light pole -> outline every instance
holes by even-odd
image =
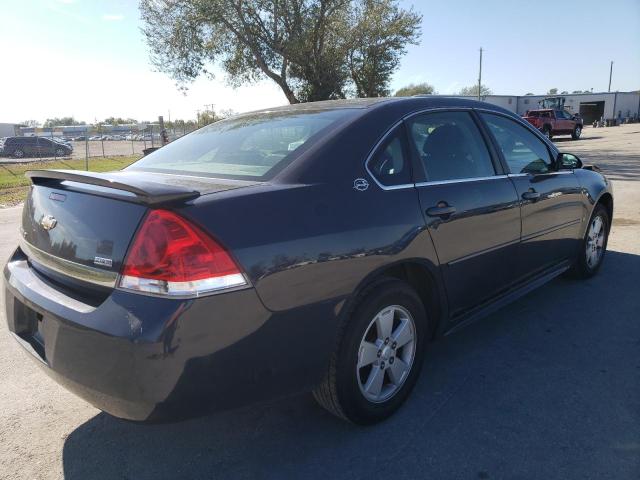
[[[608,92],[612,91],[611,90],[612,75],[613,61],[611,61],[610,64],[610,72],[609,81]]]
[[[480,50],[479,65],[479,69],[478,88],[478,101],[482,100],[481,99],[481,86],[482,66],[482,56],[483,50],[481,46]]]

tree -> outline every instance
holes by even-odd
[[[197,113],[197,126],[204,126],[218,121],[223,119],[225,117],[219,116],[215,111],[209,110]]]
[[[395,96],[399,97],[406,96],[412,96],[422,94],[426,94],[431,95],[437,93],[432,85],[425,82],[424,83],[416,84],[412,83],[405,86],[401,88],[395,92]]]
[[[465,87],[460,90],[459,95],[466,96],[471,96],[478,97],[478,84],[469,87]],[[492,95],[492,90],[485,85],[481,85],[480,95],[483,96]]]
[[[568,94],[570,92],[566,91],[562,91],[561,94],[562,95]]]
[[[50,127],[63,126],[84,125],[87,123],[83,121],[77,121],[72,117],[63,117],[59,118],[55,116],[54,118],[46,119],[43,125],[46,128]]]
[[[126,119],[119,117],[107,117],[102,123],[110,125],[119,125],[138,124],[137,120],[130,118],[126,118]]]
[[[558,93],[558,89],[556,88],[552,88],[548,90],[547,95],[556,95]]]
[[[22,122],[20,122],[20,126],[21,125],[28,127],[36,128],[40,126],[40,123],[36,120],[26,120]]]
[[[421,17],[413,12],[400,9],[393,0],[367,0],[355,3],[353,17],[349,23],[354,26],[349,36],[345,47],[348,53],[348,64],[350,77],[355,87],[355,94],[359,97],[373,97],[388,96],[390,92],[388,86],[390,78],[399,65],[400,59],[406,52],[406,45],[410,43],[417,44],[418,32],[418,27]]]
[[[268,78],[278,85],[290,103],[346,97],[349,93],[361,96],[377,96],[387,94],[389,80],[408,44],[417,43],[421,16],[413,11],[400,8],[398,0],[167,0],[141,0],[140,7],[144,33],[151,52],[152,63],[160,70],[170,75],[182,88],[202,74],[212,76],[211,65],[218,64],[224,70],[231,85],[236,86]]]
[[[535,94],[530,92],[528,93],[526,93],[525,96],[532,96]]]

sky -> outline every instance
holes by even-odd
[[[111,116],[149,120],[161,115],[171,118],[193,119],[208,104],[214,104],[216,110],[232,110],[239,113],[288,103],[279,88],[267,80],[235,89],[229,86],[219,68],[215,79],[198,78],[184,95],[166,74],[154,71],[149,59],[149,52],[142,35],[137,0],[0,0],[0,122],[15,123],[33,119],[43,122],[46,118],[68,116],[91,123]],[[393,91],[409,83],[428,82],[441,94],[455,94],[463,87],[477,83],[479,47],[483,48],[483,82],[496,94],[522,95],[528,92],[543,94],[550,89],[607,91],[610,61],[614,61],[612,91],[640,90],[640,0],[445,0],[400,1],[403,6],[413,8],[423,15],[421,44],[409,47],[390,83]]]

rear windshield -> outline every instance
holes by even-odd
[[[346,121],[356,115],[356,110],[352,109],[323,111],[288,111],[251,114],[214,123],[185,136],[148,155],[130,166],[127,170],[140,170],[235,179],[266,180],[272,177],[290,163],[331,128]]]

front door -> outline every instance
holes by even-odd
[[[571,133],[574,127],[574,123],[571,116],[569,116],[565,111],[559,110],[555,110],[556,122],[556,129],[558,133]]]
[[[520,236],[520,212],[518,198],[514,185],[502,171],[498,161],[493,160],[486,142],[477,125],[476,117],[469,111],[447,111],[421,114],[406,121],[410,147],[416,159],[416,169],[424,178],[416,183],[426,223],[437,253],[445,284],[451,316],[460,314],[482,303],[508,287],[515,279],[515,264]]]
[[[497,114],[482,113],[481,117],[485,120],[501,151],[520,199],[522,216],[522,234],[521,255],[519,255],[519,277],[525,277],[573,257],[579,245],[585,213],[582,200],[582,190],[572,170],[557,170],[551,153],[544,141],[526,127],[505,116]]]

